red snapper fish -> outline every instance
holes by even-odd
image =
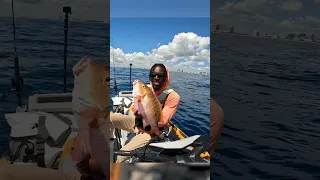
[[[148,125],[152,126],[151,127],[151,130],[147,133],[152,134],[154,134],[153,133],[158,135],[160,134],[158,126],[158,122],[162,120],[162,108],[160,103],[158,99],[154,94],[151,88],[149,87],[143,82],[139,80],[135,80],[133,83],[134,108],[133,111],[134,112],[138,111],[141,115],[144,121],[144,127]]]
[[[109,148],[109,129],[107,119],[109,114],[110,90],[110,73],[109,68],[106,67],[101,63],[88,57],[83,57],[73,68],[73,72],[75,80],[73,92],[72,91],[73,98],[72,103],[75,117],[79,125],[79,130],[78,135],[74,144],[74,149],[72,152],[72,158],[74,161],[78,161],[78,169],[80,172],[87,171],[86,162],[83,168],[81,165],[83,160],[87,159],[88,155],[91,155],[90,167],[90,171],[93,171],[98,168],[108,177],[110,172],[109,167],[110,161],[107,155],[110,153]]]

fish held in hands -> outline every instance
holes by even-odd
[[[133,83],[134,108],[133,109],[134,112],[138,111],[141,115],[144,121],[144,127],[148,126],[149,125],[151,126],[151,130],[147,132],[150,134],[154,134],[153,133],[158,135],[160,134],[158,124],[162,119],[162,107],[158,99],[154,94],[151,88],[146,85],[145,83],[140,80],[135,80]]]
[[[77,113],[82,117],[88,121],[86,122],[89,126],[93,126],[97,124],[97,119],[105,119],[109,113],[110,95],[110,70],[101,63],[91,59],[87,57],[83,57],[73,68],[73,72],[75,79],[74,87],[73,92],[73,105]]]

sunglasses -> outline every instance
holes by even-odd
[[[162,73],[151,73],[150,76],[152,78],[156,78],[154,77],[158,76],[158,78],[165,78],[166,76],[166,74]]]

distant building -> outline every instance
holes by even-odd
[[[234,28],[233,25],[230,29],[230,33],[234,33]]]
[[[314,41],[316,40],[315,35],[316,34],[312,34],[311,36],[311,40]]]
[[[228,33],[231,31],[230,27],[231,29],[232,27],[232,32],[234,28],[233,28],[234,27],[226,24],[213,24],[215,25],[211,25],[211,31],[214,32],[223,32]]]
[[[307,35],[304,33],[298,33],[297,35],[297,39],[301,41],[302,41],[307,39]]]
[[[215,31],[219,31],[220,29],[220,24],[217,24],[215,28]]]
[[[287,34],[285,38],[291,40],[295,39],[295,35],[296,37],[295,33],[291,33]]]
[[[259,31],[254,31],[253,34],[253,36],[257,36],[258,38],[259,34]]]

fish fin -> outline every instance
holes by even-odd
[[[86,120],[88,124],[90,127],[95,125],[97,123],[98,119],[95,117],[97,117],[97,113],[96,109],[92,108],[86,108],[82,109],[79,113],[80,117]]]
[[[142,96],[141,95],[137,95],[134,97],[134,101],[136,101],[141,102]]]
[[[133,109],[132,107],[132,112],[135,113],[138,111],[138,102],[134,102]]]
[[[149,123],[144,119],[142,120],[143,126],[144,127],[145,127],[149,125]]]
[[[133,109],[132,109],[134,113],[137,111],[138,111],[138,103],[141,102],[141,97],[142,96],[138,95],[134,97],[134,104]]]
[[[85,56],[73,67],[73,72],[75,76],[78,76],[87,68],[91,61],[91,59]]]

